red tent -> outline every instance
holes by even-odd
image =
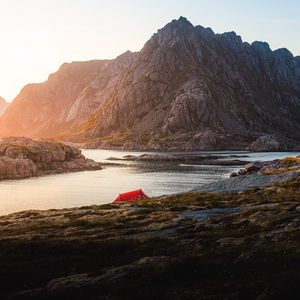
[[[135,201],[150,198],[140,189],[137,190],[135,190],[128,192],[120,194],[119,195],[113,202],[118,202]]]

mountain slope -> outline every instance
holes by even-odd
[[[0,120],[0,135],[3,136],[16,135],[14,136],[22,135],[32,137],[47,137],[54,136],[81,124],[96,110],[105,97],[106,93],[106,89],[110,90],[117,80],[124,69],[126,69],[135,57],[135,53],[127,52],[113,60],[99,60],[83,62],[73,62],[69,64],[63,64],[57,72],[50,75],[47,81],[39,84],[32,84],[25,86],[6,112]]]
[[[292,140],[300,141],[300,57],[295,57],[286,49],[271,50],[267,43],[255,42],[251,45],[243,42],[240,37],[233,32],[215,35],[211,29],[193,25],[182,17],[167,25],[149,40],[139,54],[138,59],[134,62],[118,84],[108,102],[101,106],[90,122],[92,126],[85,128],[85,138],[111,135],[124,136],[135,145],[143,143],[152,147],[176,147],[190,149],[225,148],[234,147],[241,148],[250,141],[262,135],[273,134],[278,137],[284,136]]]
[[[41,108],[35,108],[35,124],[30,117],[30,113],[25,114],[29,119],[24,118],[24,110],[32,110],[32,99],[39,103],[43,97],[35,92],[25,97],[26,87],[0,121],[1,128],[6,128],[0,134],[23,134],[33,136],[58,135],[69,141],[86,142],[88,147],[107,147],[171,149],[244,149],[256,139],[279,145],[277,150],[296,147],[300,140],[300,57],[295,57],[286,49],[271,50],[267,43],[257,42],[250,44],[242,41],[241,37],[232,32],[217,35],[209,28],[194,26],[182,17],[173,21],[153,35],[140,52],[135,54],[125,54],[127,63],[119,67],[118,60],[78,63],[85,67],[85,77],[86,81],[82,82],[82,74],[72,69],[62,78],[57,75],[55,96],[51,96]],[[20,108],[19,101],[25,106],[18,115],[19,124],[17,128],[6,120],[13,120],[14,111]],[[39,88],[47,91],[51,85],[51,78]]]
[[[8,107],[9,106],[9,102],[8,104],[1,96],[0,98],[0,116],[2,116]]]

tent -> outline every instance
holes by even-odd
[[[139,190],[135,190],[128,192],[117,195],[119,196],[113,201],[114,203],[130,201],[136,201],[149,198],[141,189],[137,189]]]

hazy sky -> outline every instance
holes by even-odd
[[[139,0],[0,0],[0,95],[8,100],[12,100],[24,85],[31,82],[38,82],[46,80],[49,74],[57,70],[62,63],[77,60],[112,58],[129,49],[133,51],[139,50],[152,34],[168,22],[182,15],[186,17],[195,25],[199,24],[211,28],[216,32],[235,31],[242,36],[243,40],[251,42],[257,40],[268,41],[272,49],[283,47],[289,48],[296,55],[300,55],[300,0],[250,0]]]

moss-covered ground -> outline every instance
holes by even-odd
[[[141,201],[133,204],[93,206],[62,210],[28,211],[0,217],[0,265],[1,299],[184,299],[299,299],[300,269],[300,179],[295,181],[263,189],[257,189],[240,193],[225,194],[191,193]],[[233,207],[237,210],[225,210]]]

